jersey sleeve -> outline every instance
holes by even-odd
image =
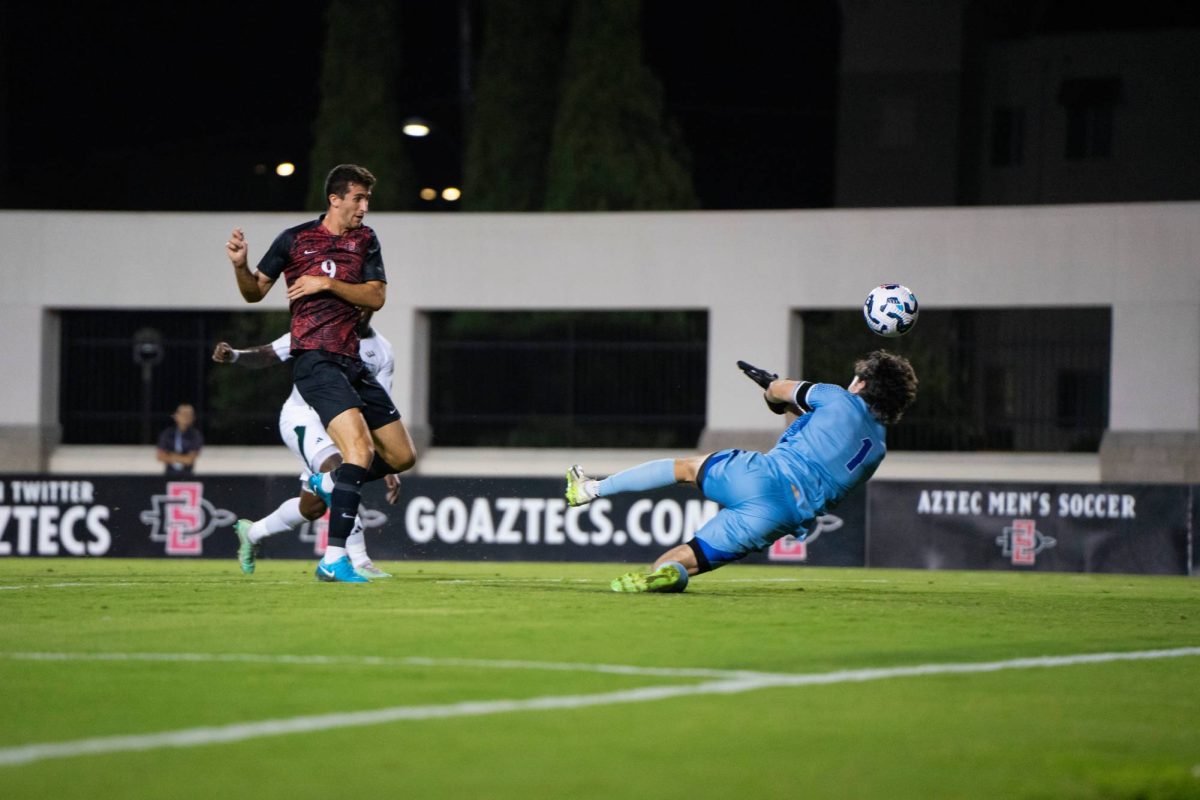
[[[795,398],[796,405],[806,412],[814,410],[839,398],[848,394],[848,390],[833,384],[803,382],[798,389]]]
[[[278,358],[281,362],[291,359],[291,333],[288,332],[273,340],[270,345]]]
[[[393,359],[389,357],[384,361],[375,377],[377,381],[387,392],[390,397],[392,395],[394,372],[395,365]]]
[[[378,236],[372,230],[368,242],[367,251],[364,257],[362,275],[363,282],[376,281],[387,282]]]
[[[294,239],[294,232],[289,229],[278,235],[257,265],[257,271],[273,279],[277,279],[283,272],[290,258],[291,249]]]
[[[393,350],[390,342],[381,335],[376,335],[377,343],[381,351],[381,356],[378,369],[374,376],[379,384],[387,391],[388,395],[392,397],[395,366]]]

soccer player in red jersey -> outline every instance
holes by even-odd
[[[379,311],[386,299],[386,278],[378,240],[373,230],[363,224],[375,178],[365,167],[343,163],[330,171],[325,184],[328,208],[321,217],[281,232],[252,273],[248,265],[248,248],[242,229],[235,228],[225,246],[241,293],[248,303],[260,302],[282,273],[285,279],[292,317],[293,382],[305,401],[315,409],[344,459],[335,473],[314,475],[309,486],[330,506],[329,545],[315,572],[320,581],[363,583],[366,579],[356,574],[345,550],[345,541],[352,530],[363,483],[411,468],[416,459],[414,444],[387,392],[370,374],[359,357],[359,337],[356,331],[361,309]]]

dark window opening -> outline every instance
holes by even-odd
[[[1021,166],[1024,162],[1025,116],[1023,108],[1002,106],[993,109],[991,132],[991,143],[990,162],[992,166]]]
[[[707,313],[695,311],[581,312],[470,312],[430,313],[430,421],[436,446],[513,446],[694,448],[706,419]]]
[[[1066,130],[1065,153],[1067,159],[1074,160],[1105,158],[1112,157],[1115,109],[1121,99],[1121,79],[1116,77],[1099,78],[1078,78],[1065,80],[1060,88],[1059,99],[1066,111]]]
[[[198,426],[208,444],[241,445],[280,444],[277,414],[291,390],[291,370],[288,364],[252,371],[236,365],[216,364],[210,358],[216,342],[225,340],[238,349],[268,343],[289,330],[289,312],[88,311],[61,310],[60,422],[65,444],[153,444],[161,430],[171,425],[170,415],[181,401],[195,405]]]
[[[1107,417],[1107,377],[1105,373],[1097,370],[1064,369],[1059,372],[1057,383],[1058,411],[1058,425],[1064,429],[1104,427]]]
[[[1111,312],[1109,308],[925,309],[912,333],[897,339],[882,339],[866,330],[859,312],[803,312],[803,378],[844,384],[848,364],[868,351],[884,348],[907,356],[912,362],[919,379],[918,399],[902,420],[888,431],[889,448],[928,451],[972,451],[985,450],[1046,452],[1097,451],[1108,419],[1111,342]]]

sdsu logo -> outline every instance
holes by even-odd
[[[141,523],[151,526],[150,540],[164,542],[167,555],[201,555],[203,539],[219,527],[225,527],[235,522],[237,517],[233,512],[223,509],[215,509],[211,503],[203,498],[203,484],[199,482],[168,482],[165,495],[152,495],[153,509],[140,512]]]
[[[1003,528],[1002,534],[996,538],[996,544],[1001,547],[1002,555],[1010,560],[1013,565],[1030,566],[1035,564],[1037,554],[1056,545],[1056,539],[1045,535],[1036,529],[1034,519],[1018,519],[1013,521],[1012,526]]]
[[[817,540],[822,533],[833,532],[843,527],[844,521],[831,513],[817,517],[814,529],[804,537],[798,538],[790,534],[776,540],[768,551],[768,560],[774,561],[807,562],[807,548]]]

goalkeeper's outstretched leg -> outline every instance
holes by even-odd
[[[649,572],[635,571],[619,576],[610,583],[614,592],[682,592],[691,577],[740,559],[760,546],[794,530],[792,515],[786,509],[791,499],[783,497],[784,510],[762,502],[763,495],[777,494],[773,476],[765,464],[763,454],[727,450],[700,456],[649,461],[600,480],[587,475],[578,464],[567,470],[565,495],[569,506],[581,506],[599,498],[622,493],[648,491],[679,483],[690,483],[702,488],[706,495],[727,507],[700,529],[692,541],[663,552]]]
[[[701,468],[708,456],[697,456],[672,459],[659,459],[647,462],[619,472],[602,480],[587,476],[580,465],[574,465],[567,470],[565,495],[568,505],[573,507],[584,505],[597,498],[621,493],[647,491],[680,483],[696,483]]]

